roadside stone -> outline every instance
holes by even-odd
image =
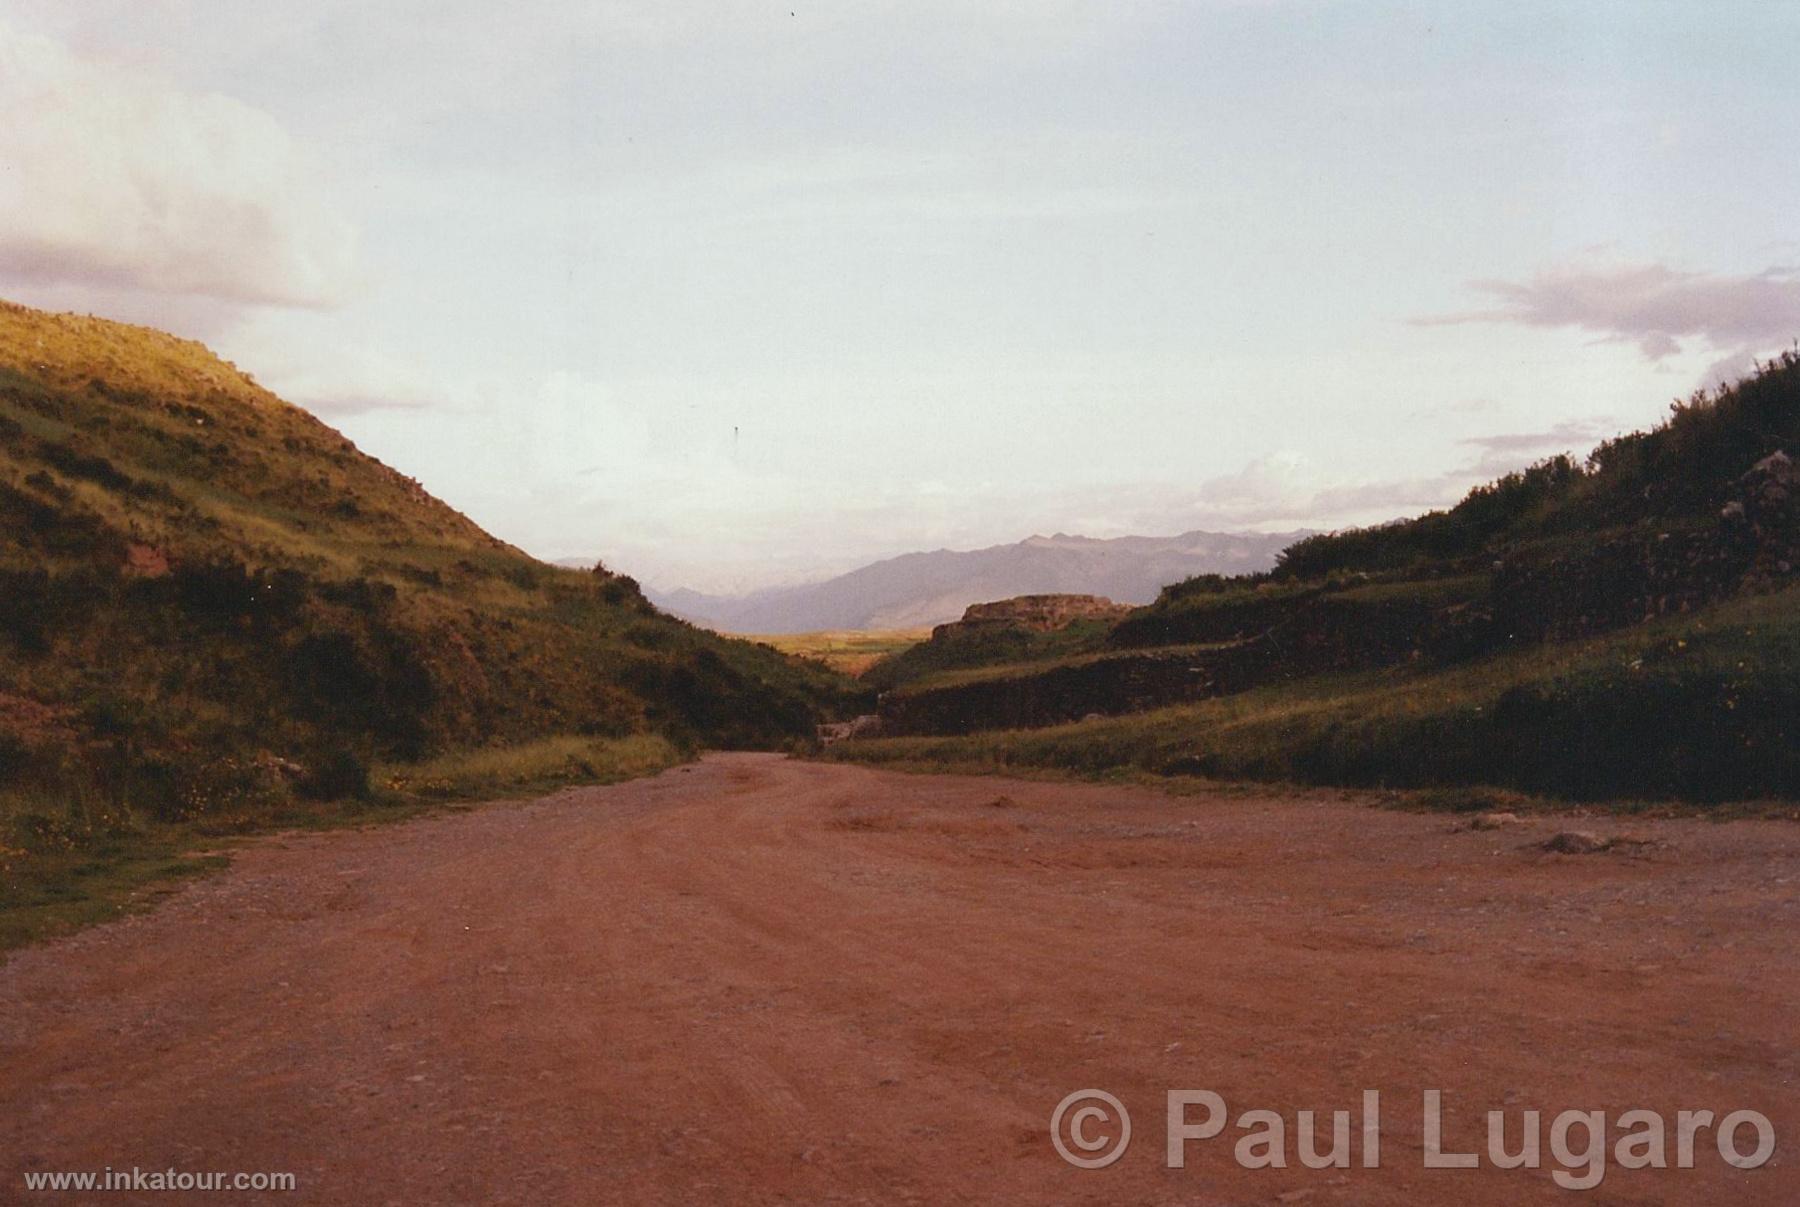
[[[882,718],[873,714],[865,714],[844,722],[820,724],[817,728],[818,738],[824,746],[840,741],[881,736]]]
[[[1593,831],[1579,830],[1559,832],[1540,845],[1540,849],[1552,853],[1575,854],[1588,854],[1606,851],[1611,843]]]
[[[1660,841],[1633,835],[1602,836],[1592,831],[1578,830],[1560,832],[1538,846],[1540,850],[1553,853],[1572,854],[1586,854],[1655,848],[1665,845]]]

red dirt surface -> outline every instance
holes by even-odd
[[[259,1200],[295,1203],[1091,1202],[1508,1204],[1569,1199],[1550,1179],[1549,1121],[1561,1109],[1759,1109],[1774,1123],[1778,1148],[1761,1170],[1732,1170],[1702,1132],[1693,1170],[1608,1169],[1594,1203],[1787,1203],[1800,1200],[1800,828],[1778,822],[1536,820],[1487,832],[1321,793],[1173,797],[1154,790],[925,776],[734,754],[647,780],[363,831],[273,838],[153,911],[14,955],[0,971],[0,1201],[76,1201],[23,1191],[22,1171],[121,1168],[295,1172],[299,1192]],[[1164,1168],[1164,1092],[1212,1088],[1238,1113],[1264,1107],[1287,1117],[1289,1169],[1244,1170],[1231,1160],[1237,1130],[1190,1145],[1185,1169]],[[1506,1111],[1513,1145],[1526,1109],[1543,1111],[1544,1169],[1421,1169],[1421,1091],[1444,1090],[1449,1148],[1482,1150],[1484,1111]],[[1089,1086],[1112,1091],[1135,1117],[1131,1148],[1106,1170],[1073,1169],[1054,1153],[1048,1119],[1064,1095]],[[1357,1109],[1363,1089],[1382,1092],[1381,1168],[1310,1170],[1295,1160],[1295,1110]],[[1594,855],[1546,855],[1534,844],[1571,825],[1652,840]],[[182,1195],[110,1195],[97,1201],[175,1203]]]

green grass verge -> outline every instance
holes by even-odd
[[[401,821],[467,801],[540,794],[564,785],[611,783],[655,773],[686,760],[692,753],[657,734],[618,738],[562,736],[517,745],[455,752],[416,763],[377,765],[368,797],[322,802],[281,799],[239,803],[210,814],[171,822],[138,817],[128,806],[99,806],[88,800],[0,795],[0,953],[151,906],[191,878],[227,867],[231,848],[257,836],[285,830],[343,828]]]
[[[1048,632],[1022,626],[1000,625],[954,629],[887,656],[867,667],[861,675],[862,683],[879,691],[913,688],[928,679],[938,684],[962,671],[982,672],[986,669],[1006,665],[1026,668],[1102,649],[1112,626],[1110,621],[1080,619]]]
[[[683,760],[684,752],[665,737],[647,734],[618,738],[601,738],[570,735],[553,737],[518,745],[453,752],[418,762],[376,765],[372,779],[378,791],[425,799],[457,799],[543,790],[569,783],[612,783],[660,771]]]
[[[1229,648],[1231,642],[1160,646],[1144,649],[1110,650],[946,670],[925,675],[894,689],[897,697],[978,683],[1025,678],[1067,668],[1144,658],[1149,656],[1178,657]]]

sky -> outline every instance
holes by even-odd
[[[1340,3],[1323,0],[963,0],[470,2],[466,0],[0,0],[0,297],[154,325],[199,339],[501,536],[544,558],[599,558],[658,587],[738,590],[818,577],[911,549],[978,547],[1058,531],[1098,537],[1374,523],[1446,504],[1495,474],[1656,421],[1674,400],[1800,338],[1800,94],[1792,66],[1800,6],[1781,3]]]

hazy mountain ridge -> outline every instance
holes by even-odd
[[[1198,574],[1258,572],[1272,568],[1280,551],[1308,534],[1304,531],[1272,534],[1194,531],[1170,537],[1132,536],[1104,539],[1059,534],[968,551],[940,550],[899,555],[818,583],[768,589],[737,596],[710,595],[686,589],[645,592],[654,604],[683,618],[731,632],[776,634],[835,629],[878,629],[920,627],[957,619],[969,604],[1037,593],[1095,594],[1125,603],[1149,604],[1164,586]]]

